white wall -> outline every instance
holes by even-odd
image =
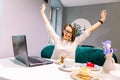
[[[22,35],[22,34],[26,35],[27,39],[27,43],[29,55],[40,55],[40,52],[43,47],[47,45],[48,41],[48,36],[47,32],[45,28],[41,17],[39,7],[40,9],[40,4],[43,3],[43,0],[3,0],[2,3],[3,7],[1,9],[0,7],[0,11],[2,11],[2,14],[0,14],[0,18],[2,15],[2,19],[0,19],[0,23],[3,23],[1,24],[0,25],[0,54],[0,58],[4,58],[13,56],[12,40],[11,37],[13,35]],[[49,16],[50,6],[50,4],[46,4],[47,7],[46,11],[46,15]],[[0,3],[1,5],[1,1]]]

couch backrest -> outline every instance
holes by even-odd
[[[54,48],[54,45],[48,45],[42,49],[41,53],[41,57],[46,58],[51,58]]]
[[[103,54],[103,50],[100,48],[96,48],[88,46],[82,47],[84,46],[78,46],[76,50],[76,62],[84,63],[88,62],[92,62],[98,65],[102,66],[105,60],[104,56],[106,55]]]
[[[76,50],[75,61],[77,62],[84,63],[89,62],[93,62],[98,65],[102,66],[104,63],[105,59],[105,55],[103,53],[103,49],[101,48],[96,48],[93,46],[87,46],[83,45],[85,46],[78,46]],[[54,48],[54,45],[48,45],[42,49],[41,53],[41,57],[47,58],[51,58]],[[118,63],[117,58],[114,54],[113,57],[116,63],[117,61]]]

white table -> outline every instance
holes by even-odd
[[[8,58],[4,59],[0,59],[0,80],[73,80],[70,76],[71,72],[68,72],[62,71],[58,68],[62,65],[58,65],[54,63],[52,64],[39,66],[31,67],[26,67],[25,65],[13,58]],[[106,75],[104,76],[99,80],[110,80],[109,77],[109,75]]]

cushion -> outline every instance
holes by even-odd
[[[88,47],[78,46],[76,50],[75,60],[76,62],[85,63],[89,61],[90,61],[90,56],[88,56],[91,52],[92,54],[93,48],[94,47]]]

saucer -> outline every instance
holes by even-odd
[[[58,68],[63,71],[70,72],[77,69],[78,68],[74,66],[66,68],[64,65],[62,65]]]

